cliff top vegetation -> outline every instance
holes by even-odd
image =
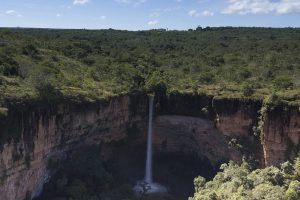
[[[147,31],[91,30],[65,30],[43,29],[0,28],[0,107],[5,107],[9,104],[40,99],[45,99],[49,100],[63,98],[81,101],[85,100],[92,101],[136,90],[146,91],[153,90],[160,92],[201,93],[228,98],[249,98],[262,99],[274,94],[287,103],[300,105],[300,29],[292,28],[277,29],[273,28],[237,28],[227,27],[213,28],[209,27],[203,28],[199,27],[195,30],[182,31],[151,30]]]
[[[296,200],[300,199],[300,157],[295,159],[294,163],[288,162],[283,163],[280,168],[272,166],[262,169],[253,170],[249,164],[245,162],[240,165],[233,163],[232,161],[227,164],[222,164],[220,168],[222,170],[210,181],[206,181],[203,177],[199,176],[194,180],[195,188],[195,193],[193,197],[189,198],[189,200],[219,200],[236,199],[251,200],[256,199],[275,200]]]

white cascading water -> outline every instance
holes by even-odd
[[[157,183],[153,183],[152,166],[152,143],[153,137],[152,139],[153,133],[153,118],[154,106],[153,108],[154,102],[154,96],[150,94],[149,99],[149,115],[148,128],[147,145],[146,162],[145,173],[145,177],[143,181],[138,181],[136,187],[135,185],[134,190],[139,194],[144,193],[142,192],[151,193],[163,193],[167,192],[166,188]],[[147,191],[145,191],[145,185],[147,185]]]
[[[151,185],[153,180],[152,175],[152,132],[153,114],[153,108],[154,96],[150,95],[149,98],[149,115],[148,128],[147,145],[146,163],[145,176],[145,182],[146,182]]]

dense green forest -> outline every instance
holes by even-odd
[[[9,105],[38,101],[53,101],[63,99],[75,101],[94,101],[134,91],[153,92],[166,94],[175,93],[188,93],[212,95],[221,98],[249,98],[265,100],[269,103],[282,103],[300,105],[300,28],[239,28],[225,27],[213,28],[209,27],[203,28],[199,27],[195,30],[181,31],[170,31],[161,29],[146,31],[94,30],[25,29],[21,28],[0,28],[0,117],[7,114]],[[239,165],[232,163],[221,165],[221,171],[210,182],[201,177],[195,179],[195,193],[191,200],[210,199],[300,199],[300,157],[293,163],[283,163],[281,168],[273,167],[254,170],[246,163]],[[78,160],[71,161],[58,171],[54,180],[50,181],[42,199],[60,198],[65,199],[102,199],[106,198],[117,199],[123,197],[135,199],[130,186],[125,181],[114,175],[115,171],[101,162],[95,162],[95,155],[88,149],[90,157],[78,155]]]
[[[240,165],[230,162],[228,164],[224,164],[220,167],[221,171],[217,173],[213,180],[207,182],[203,177],[199,176],[194,180],[195,188],[195,192],[194,197],[189,198],[189,200],[259,200],[263,199],[268,200],[300,200],[300,157],[294,160],[294,163],[288,162],[283,163],[280,168],[275,167],[273,166],[262,169],[257,169],[255,170],[251,169],[250,165],[245,162]]]
[[[180,92],[203,93],[223,97],[248,98],[256,98],[263,99],[271,95],[275,95],[285,102],[296,104],[300,104],[300,29],[290,28],[279,29],[269,28],[234,28],[228,27],[212,28],[208,27],[204,28],[199,27],[195,30],[183,31],[151,30],[145,31],[91,30],[71,30],[4,28],[0,29],[0,109],[4,112],[7,104],[28,101],[34,99],[48,99],[65,98],[79,101],[84,100],[91,101],[135,90],[149,91],[153,90],[167,93]]]

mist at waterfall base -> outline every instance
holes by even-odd
[[[144,180],[142,180],[138,181],[134,188],[134,190],[137,194],[148,193],[166,193],[167,189],[163,186],[157,183],[153,182],[152,165],[153,156],[152,155],[152,145],[153,125],[153,114],[154,96],[150,94],[149,99],[149,118],[148,127],[147,146],[146,159],[145,172],[145,176]]]

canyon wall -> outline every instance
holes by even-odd
[[[257,125],[261,103],[258,101],[242,101],[234,99],[219,99],[207,96],[191,95],[171,95],[167,97],[159,97],[157,105],[157,114],[155,126],[155,131],[160,137],[160,142],[163,147],[169,151],[175,151],[174,146],[180,146],[181,151],[193,151],[209,160],[213,165],[230,160],[241,162],[244,155],[255,162],[259,166],[264,166],[263,149],[259,137],[254,135],[252,129]],[[188,134],[188,138],[183,136]]]
[[[37,104],[9,108],[8,116],[0,118],[0,136],[1,140],[0,149],[0,199],[15,200],[22,200],[27,196],[33,196],[38,195],[49,176],[47,165],[50,158],[64,159],[68,152],[87,144],[100,144],[102,148],[102,158],[110,157],[114,148],[119,148],[115,144],[120,141],[124,143],[130,140],[133,145],[146,145],[146,134],[148,106],[148,99],[146,94],[134,94],[124,95],[93,103],[81,103],[61,102],[43,105]],[[155,102],[154,135],[155,152],[190,154],[195,154],[209,161],[212,166],[216,167],[221,163],[230,160],[241,162],[245,154],[248,160],[254,161],[258,166],[277,165],[286,160],[294,158],[299,149],[300,127],[300,118],[299,107],[276,107],[265,112],[263,117],[259,116],[262,106],[262,102],[253,100],[221,99],[203,95],[180,94],[168,95],[157,96]],[[263,121],[263,135],[262,139],[254,133],[253,128],[258,127],[261,117]]]
[[[174,145],[181,146],[177,143],[186,144],[182,147],[183,151],[191,149],[208,158],[212,163],[216,163],[221,160],[233,160],[239,162],[242,160],[242,156],[246,156],[248,160],[253,161],[257,166],[261,167],[273,165],[278,165],[287,160],[293,160],[300,150],[300,112],[299,107],[293,106],[283,105],[264,107],[262,101],[247,99],[243,100],[237,99],[220,99],[203,95],[185,95],[178,94],[167,96],[159,96],[157,102],[157,107],[156,130],[161,137],[158,140],[162,146],[168,150],[172,151]],[[262,129],[260,135],[256,135],[255,131],[260,125]],[[189,139],[183,139],[182,135],[189,135]],[[179,138],[176,140],[170,137],[172,134]],[[266,111],[261,116],[261,109],[266,109]]]
[[[267,110],[264,117],[263,130],[264,134],[262,140],[264,151],[264,157],[266,165],[278,165],[283,162],[287,160],[292,160],[299,153],[300,147],[300,114],[299,107],[292,106],[288,107],[282,106],[277,106],[277,107]]]
[[[0,199],[11,200],[23,200],[26,196],[30,198],[38,194],[42,189],[44,183],[49,177],[47,166],[49,158],[58,157],[62,159],[66,156],[65,152],[75,149],[85,144],[101,144],[106,145],[103,152],[104,156],[109,156],[110,148],[114,145],[108,145],[116,141],[122,140],[127,137],[127,130],[133,126],[137,126],[141,125],[147,115],[147,97],[143,95],[125,95],[123,96],[115,97],[109,100],[95,103],[75,104],[77,103],[60,103],[56,105],[36,106],[30,106],[23,110],[19,108],[16,110],[11,109],[7,118],[1,119],[1,127],[0,131],[1,135],[13,134],[17,135],[9,142],[1,146],[0,163],[0,176],[1,180],[0,191]]]
[[[212,166],[217,167],[218,165],[231,159],[239,162],[242,155],[237,151],[228,147],[228,142],[225,137],[215,126],[213,122],[208,120],[195,117],[184,116],[178,115],[162,115],[156,117],[154,124],[154,144],[156,144],[157,151],[172,153],[178,153],[188,155],[196,155],[203,160],[208,160]]]

